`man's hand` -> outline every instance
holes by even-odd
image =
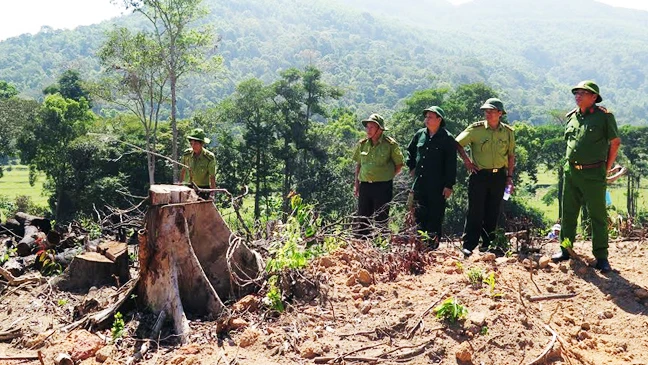
[[[452,189],[448,188],[444,188],[442,193],[445,199],[448,200],[451,195],[453,191]]]
[[[464,164],[469,173],[477,173],[479,170],[478,166],[472,161],[469,159],[468,159],[464,161]]]

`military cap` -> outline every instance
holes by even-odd
[[[196,140],[204,143],[205,144],[209,144],[210,140],[210,139],[206,137],[206,134],[203,129],[199,128],[195,128],[188,134],[186,138],[189,140]]]
[[[389,129],[385,127],[385,121],[383,117],[381,115],[374,113],[375,114],[371,114],[367,119],[362,120],[362,124],[366,127],[368,122],[373,122],[377,124],[381,130],[385,131],[389,130]]]
[[[600,94],[600,91],[598,85],[593,81],[589,80],[585,80],[580,82],[574,87],[571,90],[573,94],[578,90],[580,89],[589,91],[597,95],[596,103],[598,103],[602,101],[603,100]]]
[[[444,127],[446,123],[445,124],[446,119],[444,110],[441,108],[437,106],[431,106],[427,108],[423,111],[424,118],[425,117],[427,112],[432,112],[434,113],[441,118],[442,118],[441,127]]]
[[[506,112],[504,108],[503,103],[500,99],[496,98],[488,98],[484,103],[480,108],[480,109],[485,110],[490,109],[494,109],[498,110],[502,112],[502,114],[506,114]]]

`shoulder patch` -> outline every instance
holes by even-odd
[[[183,155],[189,155],[193,153],[193,152],[192,148],[188,148],[184,150]]]
[[[205,154],[204,152],[205,157],[209,160],[211,160],[215,159],[215,154],[212,152],[205,149],[204,150]]]
[[[484,123],[483,121],[479,121],[477,122],[476,122],[470,125],[470,127],[474,128],[479,127],[484,127]]]
[[[397,144],[397,142],[394,138],[386,136],[385,139],[388,143],[393,144],[391,145]]]
[[[365,142],[369,139],[369,138],[364,138],[358,141],[360,142],[357,142],[361,144]]]
[[[611,113],[610,112],[608,109],[603,106],[597,105],[597,108],[601,111],[607,114]]]
[[[514,130],[513,126],[510,125],[505,123],[501,123],[502,126],[511,131],[515,131]]]
[[[579,108],[575,108],[573,109],[564,116],[567,118],[568,118],[579,110],[577,109]]]

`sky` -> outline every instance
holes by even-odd
[[[55,29],[72,29],[82,25],[94,24],[124,14],[124,9],[111,3],[112,0],[3,0],[2,9],[0,13],[0,41],[10,37],[18,36],[25,33],[35,34],[44,26],[49,26]],[[596,0],[613,6],[624,7],[648,11],[648,1],[644,0]],[[454,3],[465,3],[473,0],[449,0]]]

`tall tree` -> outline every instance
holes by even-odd
[[[155,184],[155,169],[156,161],[158,124],[163,103],[167,100],[168,94],[166,87],[169,79],[163,60],[163,52],[158,42],[148,33],[142,32],[131,34],[128,29],[122,28],[110,32],[107,40],[99,51],[99,56],[108,76],[97,91],[100,97],[127,109],[135,115],[144,127],[145,135],[145,149],[153,153],[147,153],[147,161],[149,180],[149,184]]]
[[[201,6],[202,0],[121,0],[126,8],[130,8],[141,14],[152,24],[154,36],[162,52],[161,59],[168,74],[171,99],[171,113],[170,118],[173,137],[172,158],[178,161],[178,149],[177,144],[178,136],[177,121],[177,90],[179,82],[185,74],[204,68],[210,65],[209,61],[221,62],[219,58],[210,58],[206,62],[206,56],[209,51],[215,48],[214,37],[212,31],[208,26],[198,29],[190,29],[191,24],[206,15],[205,9]],[[177,182],[178,174],[178,166],[173,164],[173,179]]]
[[[19,137],[18,144],[22,162],[30,165],[30,172],[37,170],[43,171],[52,183],[56,198],[55,218],[59,220],[63,212],[61,208],[64,200],[64,190],[74,176],[68,154],[72,142],[78,137],[85,134],[89,125],[94,118],[87,101],[82,97],[79,101],[65,98],[58,93],[47,96],[39,113],[32,125],[24,129],[23,134]]]
[[[40,106],[39,103],[33,100],[25,100],[14,96],[10,98],[4,99],[0,98],[0,158],[12,157],[16,155],[16,139],[28,123],[35,118]],[[0,177],[3,177],[3,170],[0,164]]]

